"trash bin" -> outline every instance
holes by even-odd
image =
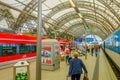
[[[15,78],[12,80],[30,80],[30,76],[29,72],[30,74],[29,67],[29,63],[28,62],[24,60],[25,61],[20,61],[15,64],[13,68],[14,68],[13,71],[14,69],[14,74],[13,78]]]

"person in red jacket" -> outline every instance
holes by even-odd
[[[65,49],[66,60],[66,64],[69,64],[69,59],[70,51],[67,45]]]

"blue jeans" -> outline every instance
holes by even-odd
[[[97,58],[99,52],[97,51],[95,51],[95,52]]]
[[[69,55],[66,55],[66,62],[70,61],[69,60]]]

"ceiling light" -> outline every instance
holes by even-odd
[[[79,13],[77,13],[80,18],[83,18],[83,16]]]
[[[75,7],[75,5],[72,0],[69,0],[70,3],[72,7]]]

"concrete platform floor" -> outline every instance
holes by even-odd
[[[42,70],[42,80],[66,80],[66,77],[68,73],[69,65],[66,64],[65,61],[61,61],[60,68],[54,71],[50,71]],[[89,54],[87,54],[87,58],[86,60],[84,56],[78,57],[82,59],[86,66],[87,67],[89,80],[93,80],[92,79],[93,74],[96,61],[96,59],[95,55],[93,56],[92,56]],[[35,66],[32,65],[36,65],[36,63],[34,62],[31,63],[32,66],[30,67],[31,71],[32,71],[31,76],[32,74],[31,79],[31,80],[35,80]],[[82,74],[82,76],[81,79],[83,76]],[[70,80],[70,78],[68,79]]]
[[[60,66],[60,68],[54,71],[50,71],[42,70],[42,80],[66,80],[66,77],[68,73],[69,65],[66,64],[65,61],[61,61]],[[87,54],[87,58],[86,60],[84,56],[78,57],[82,59],[86,66],[87,67],[89,80],[93,80],[92,79],[93,74],[96,61],[96,59],[95,55],[93,56],[92,56],[89,54]],[[0,80],[13,80],[13,67],[8,67],[10,68],[1,69],[3,70],[0,69]],[[30,63],[30,80],[35,80],[36,70],[36,62],[34,61]],[[81,79],[83,76],[82,74],[82,76]]]

